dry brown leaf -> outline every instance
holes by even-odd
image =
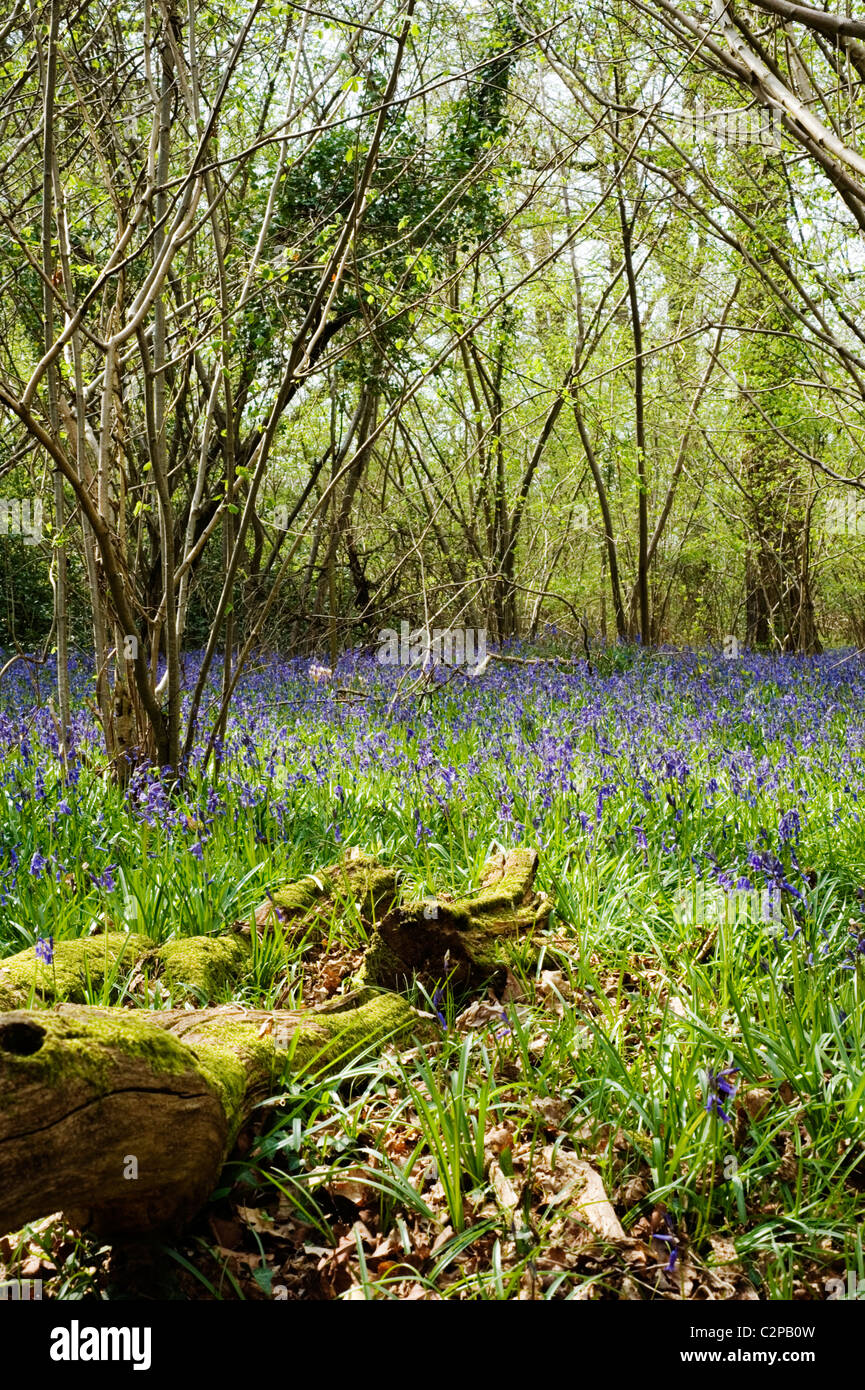
[[[398,1254],[401,1256],[404,1254],[401,1242],[396,1234],[392,1232],[383,1240],[381,1240],[367,1258],[370,1260],[376,1260],[383,1259],[391,1255]]]
[[[340,1171],[338,1179],[327,1184],[327,1188],[331,1195],[340,1196],[359,1206],[369,1199],[370,1191],[369,1185],[362,1170],[355,1168],[348,1168]]]
[[[780,1180],[789,1183],[795,1181],[798,1173],[799,1162],[792,1133],[787,1132],[784,1136],[784,1150],[777,1170],[777,1174]]]
[[[651,1188],[651,1179],[649,1173],[640,1173],[622,1184],[617,1195],[617,1201],[620,1206],[629,1208],[637,1205],[645,1199]]]
[[[543,1121],[547,1128],[558,1129],[563,1125],[570,1108],[566,1102],[550,1097],[535,1097],[531,1103],[532,1113],[538,1115]]]
[[[490,1166],[490,1177],[496,1197],[501,1206],[509,1211],[515,1210],[519,1202],[519,1194],[510,1179],[494,1159]]]
[[[755,1121],[759,1120],[766,1112],[771,1104],[772,1098],[772,1092],[767,1088],[753,1088],[746,1091],[740,1096],[740,1100],[750,1118]]]
[[[258,1268],[261,1264],[261,1255],[217,1246],[215,1251],[224,1259],[236,1267],[244,1264],[250,1272]]]
[[[238,1220],[226,1219],[211,1215],[209,1219],[209,1226],[218,1245],[225,1248],[232,1248],[239,1247],[243,1241],[243,1227]]]
[[[512,1148],[514,1139],[511,1129],[504,1125],[485,1132],[485,1148],[494,1154],[498,1154],[508,1148]]]
[[[245,1206],[239,1206],[235,1209],[240,1220],[251,1229],[259,1233],[272,1233],[274,1228],[273,1218],[268,1212]]]
[[[709,1237],[713,1257],[710,1267],[715,1268],[721,1266],[735,1264],[738,1258],[734,1242],[728,1238],[718,1237]]]
[[[589,1163],[566,1151],[554,1152],[553,1145],[544,1147],[543,1154],[545,1164],[557,1187],[548,1204],[556,1206],[575,1198],[574,1209],[594,1231],[606,1239],[623,1241],[626,1237],[624,1230],[609,1200],[601,1177]]]
[[[459,1033],[479,1030],[491,1024],[498,1027],[504,1027],[503,1011],[501,1005],[478,1000],[470,1005],[457,1016],[454,1023],[455,1030]]]
[[[558,993],[565,997],[570,990],[565,976],[562,971],[554,970],[542,970],[537,987],[540,994],[545,995]]]
[[[502,1005],[522,1001],[526,998],[524,989],[510,969],[506,967],[506,979],[500,997]]]
[[[436,1238],[432,1246],[430,1253],[435,1253],[453,1237],[454,1233],[452,1226],[446,1226],[439,1234]]]

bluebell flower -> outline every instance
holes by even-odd
[[[678,1242],[675,1235],[667,1234],[654,1234],[653,1239],[661,1243],[669,1244],[670,1248],[668,1260],[664,1268],[665,1272],[669,1273],[673,1273],[678,1257]]]
[[[53,963],[54,956],[53,935],[46,938],[39,936],[35,948],[35,956],[49,966]]]
[[[432,1002],[434,1010],[443,1028],[447,1031],[447,1022],[442,1012],[440,1007],[443,1002],[443,992],[439,987],[435,992],[432,998]]]
[[[785,813],[780,820],[778,830],[779,840],[782,845],[798,838],[801,831],[801,823],[798,811],[794,809]]]
[[[731,1118],[724,1110],[721,1097],[733,1097],[736,1093],[736,1087],[731,1085],[728,1078],[738,1073],[739,1068],[731,1066],[717,1072],[707,1069],[707,1096],[705,1104],[705,1109],[708,1114],[713,1114],[724,1123],[730,1123]]]

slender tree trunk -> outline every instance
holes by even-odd
[[[62,271],[54,265],[53,233],[54,229],[54,111],[60,0],[51,0],[47,45],[43,60],[44,103],[43,109],[42,252],[44,337],[44,348],[47,354],[54,341],[54,286],[62,280]],[[70,716],[70,700],[68,666],[68,618],[67,555],[65,534],[65,501],[62,472],[54,468],[54,614],[57,657],[57,676],[60,734],[60,754],[65,767],[68,763],[68,736]],[[59,434],[59,380],[56,361],[52,361],[46,371],[49,423],[54,438]]]
[[[154,473],[157,482],[162,553],[168,697],[166,763],[176,771],[180,760],[180,671],[175,584],[174,520],[167,469],[167,452],[165,405],[166,390],[165,367],[166,348],[165,289],[157,297],[154,308],[154,368],[153,393],[158,465],[154,458]],[[168,180],[169,166],[173,77],[170,50],[166,39],[162,52],[160,134],[157,174],[158,187],[156,209],[157,228],[154,243],[154,257],[159,257],[164,241],[162,219],[166,210],[166,195],[164,190]]]
[[[642,327],[632,250],[632,226],[628,219],[623,198],[620,194],[618,201],[625,267],[627,280],[635,358],[635,422],[639,495],[638,500],[638,568],[636,592],[639,611],[639,630],[642,643],[645,647],[651,643],[650,616],[650,602],[648,578],[648,488],[646,468],[646,452],[643,343]]]

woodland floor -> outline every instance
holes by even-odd
[[[0,1278],[42,1278],[45,1297],[88,1300],[132,1292],[182,1299],[823,1299],[842,1281],[865,1276],[860,1233],[865,1213],[865,825],[865,671],[860,658],[836,652],[811,660],[610,652],[590,674],[584,663],[493,664],[483,678],[396,689],[401,675],[360,652],[345,656],[331,685],[310,682],[305,663],[264,659],[245,680],[217,776],[193,763],[180,793],[144,768],[124,793],[103,776],[92,717],[82,698],[75,717],[76,757],[70,781],[61,778],[50,710],[13,674],[0,710],[0,955],[124,925],[160,942],[248,921],[269,891],[358,847],[399,868],[404,898],[470,893],[491,850],[529,844],[539,851],[538,887],[552,899],[550,924],[536,941],[514,949],[504,995],[461,992],[448,977],[413,989],[412,1003],[439,1020],[439,1040],[363,1056],[321,1083],[291,1081],[259,1110],[204,1212],[144,1275],[55,1216],[0,1238]],[[318,939],[266,938],[246,986],[228,997],[261,1010],[315,1004],[352,988],[369,935],[359,915],[341,910]],[[172,1005],[158,984],[131,970],[105,979],[85,1002],[152,1008]]]

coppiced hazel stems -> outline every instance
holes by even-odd
[[[830,258],[798,248],[737,193],[731,155],[689,145],[664,104],[692,101],[699,84],[783,115],[783,180],[792,221],[825,178],[834,213],[865,231],[865,167],[856,139],[859,61],[859,23],[782,0],[755,0],[758,10],[795,30],[773,51],[744,0],[697,19],[672,0],[630,0],[543,17],[522,6],[488,26],[461,14],[433,59],[412,1],[384,12],[277,11],[254,0],[238,15],[160,0],[96,26],[86,6],[72,28],[58,0],[20,11],[27,51],[0,54],[8,88],[0,93],[0,405],[15,434],[5,456],[37,478],[38,461],[53,471],[55,628],[60,669],[60,740],[66,755],[69,584],[81,566],[90,593],[99,719],[117,772],[144,757],[179,771],[195,746],[208,700],[206,758],[224,738],[231,699],[252,652],[282,613],[304,649],[368,625],[398,599],[423,615],[466,604],[503,640],[540,623],[542,603],[574,605],[572,557],[597,569],[620,636],[658,637],[680,563],[668,555],[669,528],[710,490],[693,465],[714,466],[719,416],[717,376],[733,382],[750,335],[779,356],[798,341],[804,365],[791,387],[844,443],[831,449],[772,409],[763,392],[743,383],[737,403],[801,472],[810,526],[814,475],[859,487],[865,454],[849,404],[865,400],[865,331],[854,291]],[[790,582],[822,563],[805,535],[779,561]],[[192,634],[204,652],[182,725],[182,652]],[[742,293],[744,283],[762,286],[752,303],[778,304],[783,327],[770,331]],[[685,223],[695,244],[693,285],[670,244]],[[286,501],[279,525],[266,513],[273,496]],[[209,688],[222,651],[221,690]]]

